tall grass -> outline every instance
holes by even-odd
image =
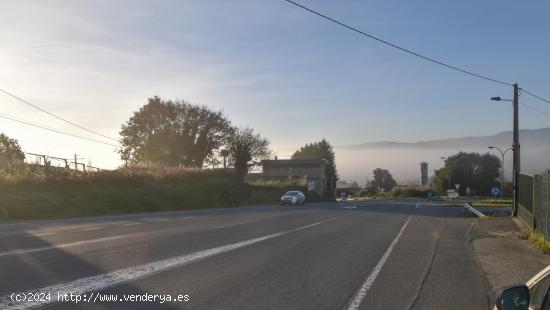
[[[111,171],[85,172],[19,163],[8,167],[0,165],[0,220],[10,220],[105,215],[146,212],[232,207],[249,204],[277,203],[282,193],[292,189],[305,190],[305,183],[270,182],[262,183],[256,182],[249,184],[244,182],[235,175],[232,170],[210,170],[190,169],[161,166],[140,166],[126,167]]]

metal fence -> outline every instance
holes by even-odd
[[[525,222],[535,231],[545,236],[545,238],[550,239],[550,169],[538,175],[530,176],[531,175],[520,174],[519,181],[520,188],[519,195],[519,200],[518,215]]]

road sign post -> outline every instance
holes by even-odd
[[[495,186],[491,188],[491,193],[494,197],[496,200],[497,196],[501,193],[501,190],[496,186]]]

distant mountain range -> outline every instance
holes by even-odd
[[[451,147],[472,148],[487,148],[487,146],[492,145],[500,147],[511,146],[512,143],[513,131],[507,131],[489,136],[467,137],[444,139],[438,140],[422,141],[410,143],[387,141],[360,144],[347,146],[340,146],[337,148],[346,149],[388,148],[395,147],[428,148],[446,148]],[[550,146],[550,128],[542,128],[540,129],[524,129],[520,130],[520,145],[526,144],[527,145],[545,145]]]
[[[455,138],[408,143],[388,141],[377,142],[335,147],[338,170],[342,178],[357,181],[363,185],[365,180],[372,177],[372,170],[379,167],[389,169],[396,178],[402,182],[406,181],[415,182],[419,177],[419,163],[424,160],[430,164],[430,173],[443,165],[442,156],[447,156],[461,151],[486,153],[490,151],[488,146],[495,146],[505,149],[512,145],[512,130],[489,136]],[[521,160],[523,171],[530,174],[540,173],[544,170],[550,168],[550,128],[543,128],[539,129],[520,129]],[[505,160],[506,177],[511,177],[511,166],[512,152],[507,152]],[[491,151],[494,154],[500,157],[500,153]]]

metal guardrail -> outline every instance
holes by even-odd
[[[469,211],[473,213],[480,218],[486,218],[488,217],[473,207],[468,203],[464,203],[464,207],[469,210]]]

